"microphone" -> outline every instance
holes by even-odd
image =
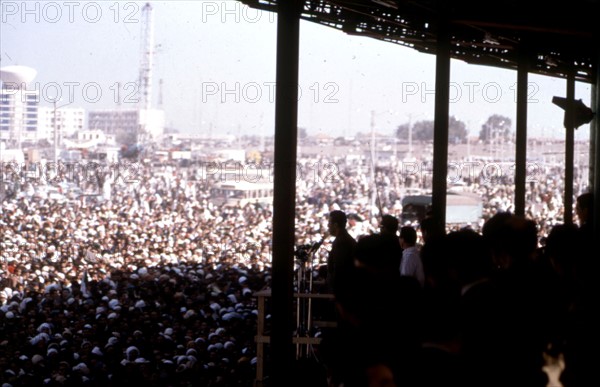
[[[309,250],[309,252],[313,253],[317,251],[320,247],[324,241],[325,238],[321,238],[321,240],[317,242],[314,243]]]

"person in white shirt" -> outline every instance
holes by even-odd
[[[425,278],[423,266],[418,247],[416,246],[417,236],[416,230],[411,226],[403,226],[400,230],[400,244],[403,250],[400,266],[400,274],[403,276],[413,276],[420,284],[423,288],[425,282]]]
[[[367,227],[365,227],[365,222],[359,215],[352,213],[347,216],[347,230],[350,235],[357,241],[360,237],[368,234]]]

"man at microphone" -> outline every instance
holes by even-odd
[[[338,284],[348,278],[355,269],[354,258],[357,242],[348,232],[346,228],[347,222],[346,214],[343,211],[335,210],[329,213],[328,230],[329,234],[335,237],[327,261],[327,290],[333,293],[337,298],[340,287]]]

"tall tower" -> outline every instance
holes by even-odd
[[[139,78],[139,109],[138,107],[139,121],[136,143],[143,144],[148,140],[150,131],[148,127],[149,116],[152,103],[152,74],[154,50],[153,9],[149,1],[142,9],[141,38],[141,58]]]
[[[142,30],[141,49],[141,61],[139,77],[140,107],[142,109],[149,110],[152,105],[152,72],[154,56],[154,28],[153,9],[150,3],[146,3],[142,10],[142,22],[141,26]]]

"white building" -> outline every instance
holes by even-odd
[[[88,127],[92,130],[101,130],[110,135],[117,135],[120,133],[128,133],[143,136],[144,132],[148,134],[149,139],[156,141],[160,139],[164,132],[165,122],[165,118],[164,111],[153,109],[146,110],[141,108],[140,110],[106,110],[90,111],[88,115]]]
[[[104,132],[100,130],[87,130],[77,133],[77,141],[83,143],[93,141],[98,143],[96,144],[108,144],[115,145],[115,139],[114,135],[108,135]]]
[[[83,108],[69,108],[64,107],[56,109],[56,127],[58,135],[58,143],[61,144],[63,138],[70,138],[76,136],[84,129],[85,111]],[[40,107],[38,110],[38,139],[47,139],[51,144],[54,140],[54,107]]]
[[[39,90],[28,90],[28,84],[31,83],[37,74],[37,70],[24,66],[7,66],[0,69],[0,140],[5,142],[16,148],[20,148],[22,142],[27,141],[36,141],[38,125],[38,114]]]
[[[5,143],[0,143],[0,163],[6,163],[15,162],[19,164],[23,163],[25,159],[25,156],[23,151],[19,149],[6,149]],[[0,177],[2,171],[0,169]]]
[[[95,148],[101,146],[116,146],[115,135],[108,135],[100,130],[84,130],[78,132],[76,139],[72,140],[64,139],[62,143],[65,147],[69,148],[88,149]]]

